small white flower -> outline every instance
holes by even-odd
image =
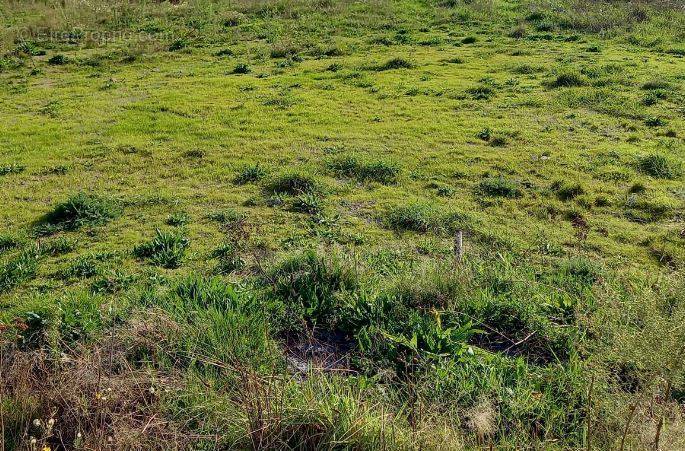
[[[40,419],[35,419],[33,420],[33,424],[35,427],[39,427],[41,424],[41,423]]]
[[[82,438],[82,434],[79,432],[78,432],[76,437],[79,439]]]
[[[48,420],[48,426],[51,427],[54,425],[55,421],[52,417],[51,419]]]

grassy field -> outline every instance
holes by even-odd
[[[30,1],[1,0],[0,15],[0,449],[684,449],[685,438],[685,9],[677,1],[593,2],[581,0],[377,0],[353,2],[344,0]],[[462,258],[456,257],[456,235],[463,234]]]

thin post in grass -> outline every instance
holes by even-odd
[[[463,245],[463,230],[458,230],[455,235],[454,248],[455,258],[458,263],[462,262],[464,254]]]
[[[625,443],[630,427],[630,425],[634,416],[638,406],[636,401],[630,408],[628,417],[623,433],[620,444],[620,451],[624,451],[625,447]]]
[[[588,402],[587,400],[588,407],[587,414],[586,437],[586,450],[589,451],[591,450],[591,441],[592,433],[591,429],[592,423],[592,395],[595,379],[594,374],[591,379],[590,384],[588,390]]]

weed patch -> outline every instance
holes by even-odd
[[[38,265],[38,255],[36,250],[30,248],[23,251],[18,255],[10,259],[0,267],[0,293],[5,293],[18,286],[22,283],[35,277]]]
[[[16,238],[10,235],[2,234],[0,237],[0,255],[6,252],[19,246],[21,242]]]
[[[305,192],[298,195],[292,200],[291,209],[292,211],[314,215],[323,214],[325,203],[324,197],[320,193],[310,192]]]
[[[235,67],[232,72],[234,74],[248,74],[252,71],[251,70],[250,66],[244,63],[240,63],[235,66]]]
[[[346,177],[355,178],[360,181],[375,181],[382,184],[391,184],[396,182],[400,171],[398,165],[382,161],[361,161],[353,156],[344,156],[331,161],[328,165],[331,170],[335,173]]]
[[[551,189],[556,195],[560,200],[565,201],[573,199],[580,195],[585,193],[584,189],[580,183],[573,183],[561,181],[556,181],[551,185]]]
[[[341,301],[336,297],[338,293],[351,290],[358,286],[357,278],[348,266],[336,256],[323,257],[313,251],[308,251],[285,260],[269,271],[268,278],[273,287],[273,294],[286,300],[289,306],[295,309],[294,313],[308,322],[315,324],[331,320],[337,304]]]
[[[638,161],[638,169],[642,172],[656,178],[667,179],[676,179],[682,175],[682,165],[670,158],[662,154],[653,153],[641,157]]]
[[[133,253],[137,258],[149,260],[152,264],[166,268],[172,269],[180,267],[184,259],[186,251],[190,243],[188,238],[184,235],[182,231],[164,231],[157,229],[155,233],[155,237],[150,241],[139,245],[135,247]]]
[[[279,175],[266,183],[265,188],[266,191],[271,193],[293,195],[298,195],[304,193],[312,193],[320,190],[319,184],[317,182],[313,177],[301,173],[293,172]]]
[[[478,191],[484,195],[496,197],[515,198],[519,198],[523,196],[523,191],[518,182],[506,178],[502,176],[495,177],[487,177],[480,182],[478,186]]]
[[[258,164],[246,166],[238,173],[234,179],[234,183],[238,185],[242,185],[250,183],[254,183],[260,181],[265,178],[267,174],[265,169]]]
[[[26,167],[22,165],[14,164],[10,164],[8,165],[0,166],[0,176],[3,176],[13,174],[17,174],[22,173],[25,169]]]
[[[548,86],[552,88],[573,87],[577,87],[584,86],[588,84],[588,80],[583,74],[578,71],[570,70],[566,70],[556,75],[554,79],[548,82]]]
[[[77,230],[85,226],[93,226],[102,225],[118,217],[121,213],[121,208],[119,203],[107,197],[82,192],[72,196],[65,201],[55,206],[53,210],[41,218],[38,222],[35,228],[35,232],[39,235],[49,235],[61,231],[70,231]]]
[[[217,267],[217,272],[220,274],[229,274],[235,271],[241,270],[245,266],[245,262],[241,255],[241,248],[236,242],[230,241],[220,245],[220,246],[211,253],[211,257],[217,259],[219,263]]]
[[[405,59],[400,57],[396,57],[389,60],[383,64],[375,67],[375,70],[379,71],[383,71],[401,69],[411,69],[415,67],[413,63]]]

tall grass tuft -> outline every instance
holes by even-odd
[[[155,233],[155,237],[150,241],[139,245],[135,247],[133,252],[136,257],[150,261],[152,264],[166,268],[172,269],[180,267],[183,261],[187,249],[190,243],[188,238],[184,235],[182,231],[164,231],[157,229]]]
[[[82,192],[72,196],[65,201],[55,206],[53,210],[42,217],[38,222],[35,231],[38,235],[48,235],[60,231],[67,231],[76,230],[86,226],[102,225],[118,217],[121,213],[121,208],[119,203],[107,197]]]

